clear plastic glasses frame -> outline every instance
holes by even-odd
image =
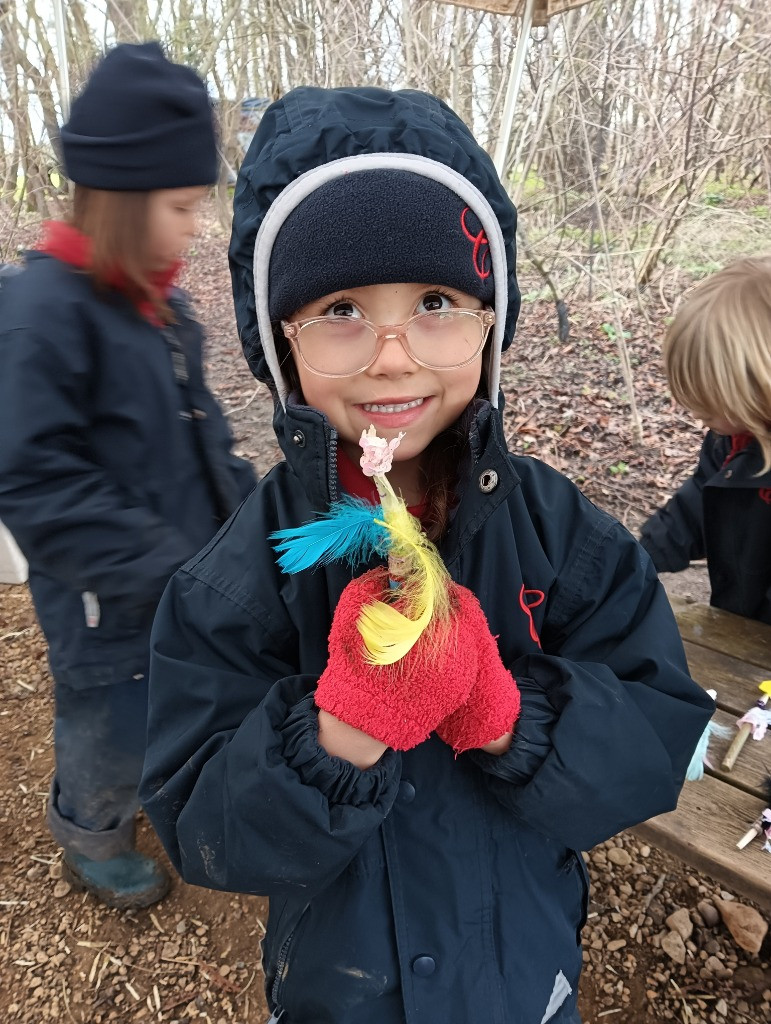
[[[294,344],[302,362],[308,370],[317,375],[330,378],[348,377],[367,370],[378,357],[386,340],[397,339],[414,362],[426,368],[438,371],[456,369],[471,363],[482,351],[495,320],[495,313],[490,310],[453,309],[418,313],[400,325],[378,326],[369,321],[358,318],[345,318],[315,317],[294,321],[282,321],[281,325],[285,336]],[[471,321],[476,321],[479,339],[474,351],[457,362],[438,364],[421,357],[414,352],[416,326],[432,332],[439,343],[453,327],[469,330]],[[371,334],[371,348],[367,356],[363,351],[361,360],[353,360],[352,369],[330,370],[313,364],[313,354],[309,358],[308,350],[312,347],[327,348],[325,355],[332,355],[328,348],[338,344],[341,358],[346,345],[354,349],[354,342],[345,338],[344,333],[352,333],[356,330],[362,332],[356,348],[369,348]],[[319,331],[316,325],[326,328],[327,338],[318,338],[315,346],[308,345],[308,331]],[[332,338],[332,332],[338,328],[340,333],[339,338]],[[303,332],[306,332],[306,348],[303,347]],[[334,360],[325,358],[328,367]],[[409,336],[411,328],[413,333],[412,345]]]

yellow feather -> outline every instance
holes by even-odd
[[[390,605],[377,601],[364,607],[358,622],[358,628],[363,639],[366,650],[366,659],[369,663],[383,666],[393,664],[405,656],[418,640],[430,619],[430,614],[415,621],[409,619]]]
[[[450,578],[438,551],[422,531],[419,521],[409,513],[404,502],[393,495],[393,500],[383,503],[384,521],[376,521],[389,532],[389,568],[392,575],[398,578],[398,587],[392,591],[399,608],[380,600],[364,607],[357,625],[364,642],[369,663],[390,666],[405,656],[432,622],[438,627],[448,622],[450,613],[449,586]],[[438,628],[432,631],[433,641],[440,645],[444,629]]]

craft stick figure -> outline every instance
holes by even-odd
[[[731,771],[738,756],[750,735],[761,725],[757,712],[759,709],[765,721],[765,707],[771,697],[771,680],[765,680],[758,685],[763,694],[749,711],[737,721],[738,732],[730,746],[722,762],[722,768],[726,771]],[[757,738],[760,739],[765,731],[764,727]]]

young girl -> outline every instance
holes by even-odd
[[[29,255],[24,269],[3,285],[0,345],[0,513],[28,559],[30,588],[48,647],[55,688],[55,769],[48,814],[52,834],[64,849],[64,878],[114,906],[138,908],[161,898],[168,886],[168,875],[155,861],[134,851],[134,818],[146,740],[149,633],[156,604],[170,575],[205,543],[253,485],[252,469],[231,454],[229,429],[202,376],[202,334],[183,295],[173,285],[181,256],[193,237],[197,207],[218,170],[211,106],[203,83],[193,71],[166,60],[157,44],[117,46],[95,69],[61,134],[64,158],[75,187],[72,219],[48,225],[41,249]]]
[[[737,614],[771,623],[771,333],[771,257],[740,260],[701,283],[682,304],[667,333],[664,346],[665,364],[673,396],[708,427],[695,473],[642,528],[642,542],[659,571],[675,572],[686,568],[692,560],[706,557],[712,590],[711,604]]]
[[[161,603],[154,631],[148,752],[142,786],[143,802],[177,869],[193,884],[270,896],[270,918],[263,951],[268,1003],[281,1024],[369,1024],[574,1021],[588,880],[579,851],[675,804],[686,766],[713,704],[688,677],[675,623],[649,560],[630,535],[548,466],[506,452],[498,388],[501,352],[511,341],[519,305],[514,253],[515,213],[489,159],[451,110],[431,96],[412,91],[296,89],[267,109],[242,169],[236,193],[231,258],[237,319],[250,366],[276,397],[275,428],[287,458],[266,477],[217,539],[173,578]],[[381,589],[385,572],[377,557],[353,569],[339,561],[292,575],[281,572],[270,534],[311,521],[346,493],[376,501],[371,479],[360,471],[360,436],[372,425],[382,439],[401,439],[389,477],[437,544],[452,579],[459,624],[444,647],[404,658],[404,673],[379,672],[364,653],[355,615]]]

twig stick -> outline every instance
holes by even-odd
[[[66,984],[64,978],[61,978],[62,992],[65,1008],[68,1016],[73,1023],[74,1024],[78,1024],[78,1023],[73,1015],[70,1005]]]
[[[753,728],[749,723],[745,723],[740,726],[736,735],[724,757],[721,765],[724,770],[731,771],[744,745],[751,734]]]

